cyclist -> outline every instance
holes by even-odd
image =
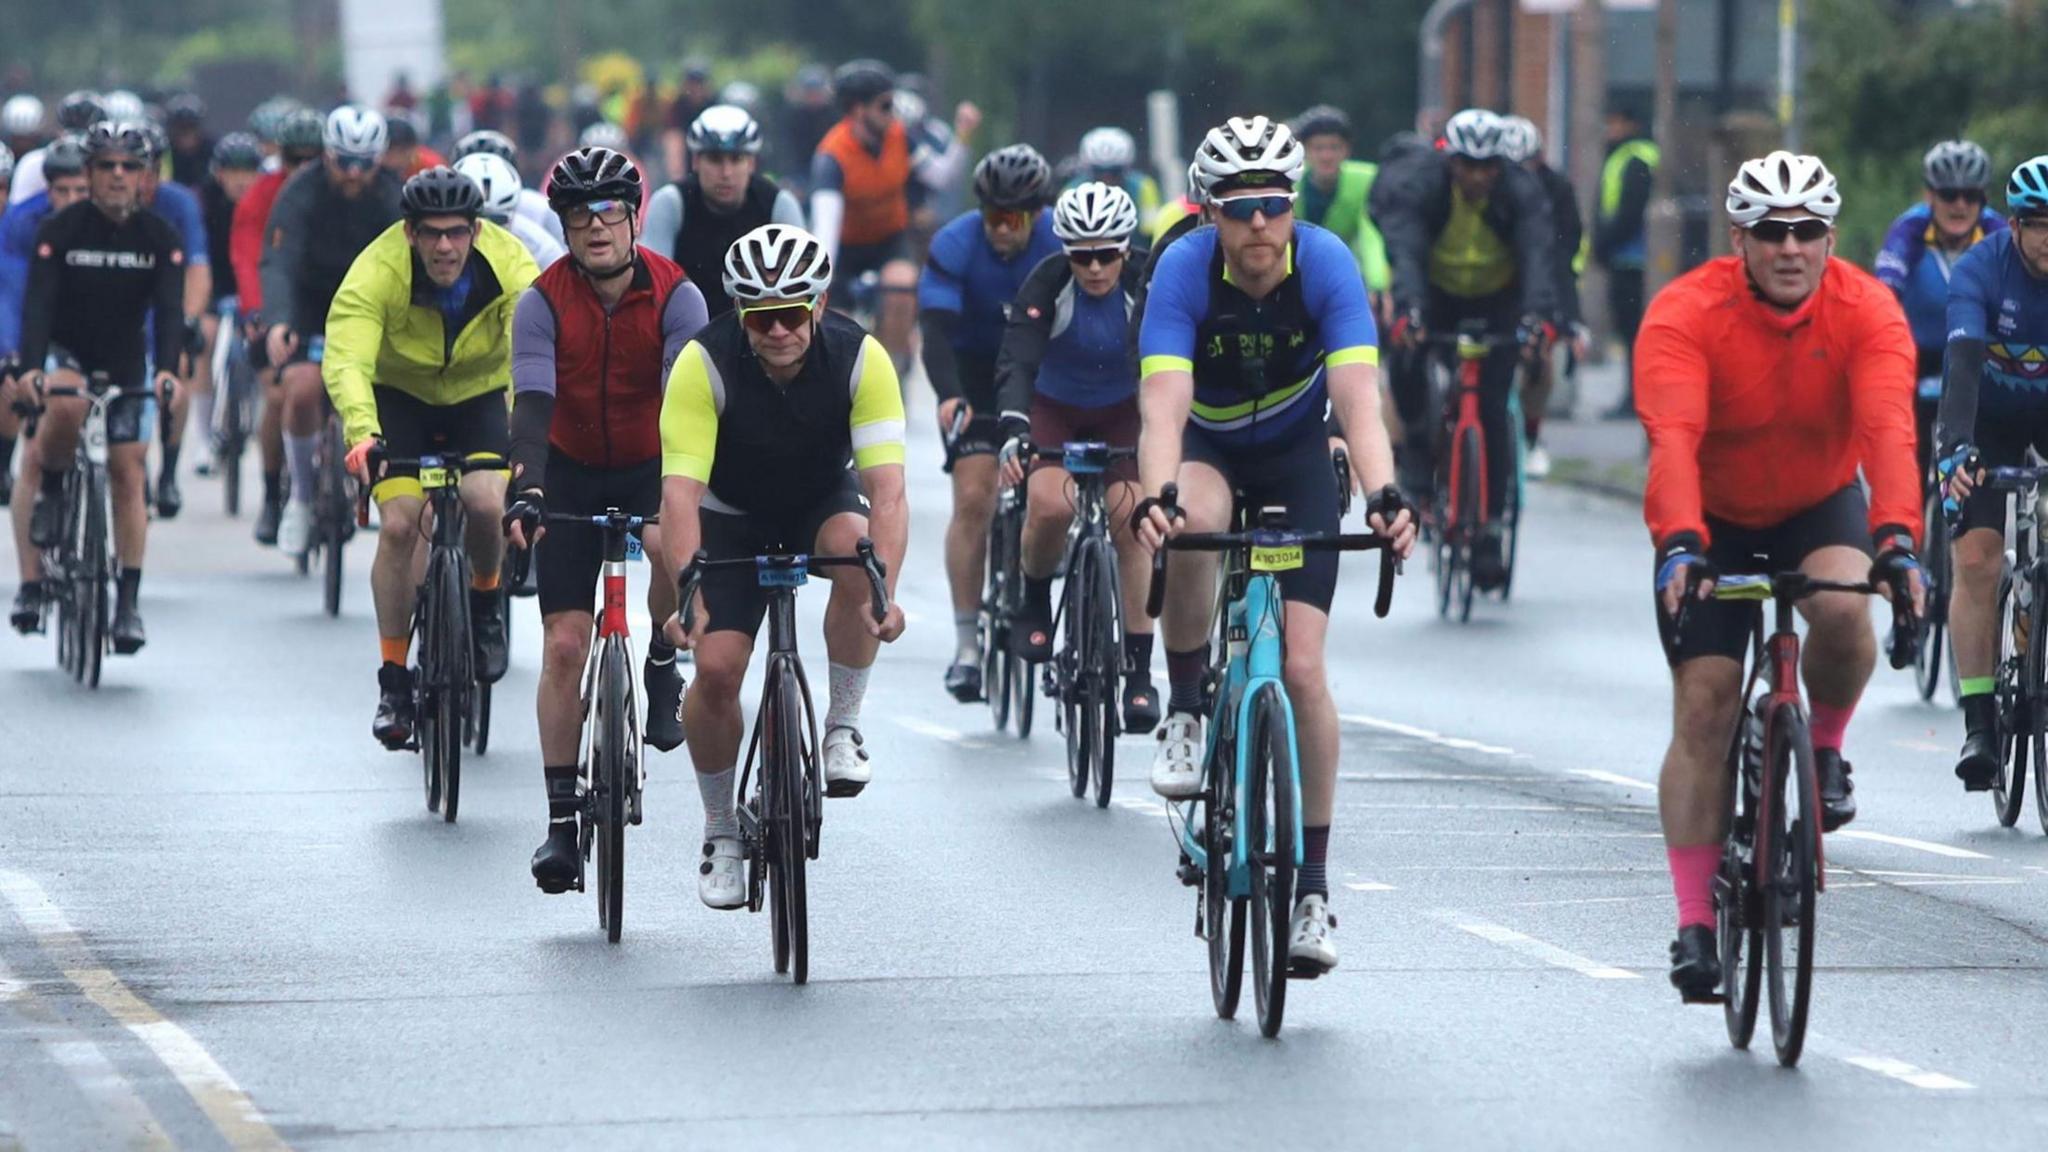
[[[1054,210],[1054,231],[1064,250],[1044,258],[1020,287],[1011,308],[996,371],[1004,440],[1003,483],[1024,483],[1028,465],[1019,458],[1022,444],[1055,446],[1072,441],[1100,441],[1119,448],[1136,448],[1139,426],[1133,364],[1133,319],[1140,275],[1129,246],[1138,227],[1137,210],[1127,191],[1094,182],[1061,193]],[[1030,464],[1027,512],[1022,538],[1025,613],[1015,632],[1015,646],[1023,659],[1043,663],[1053,656],[1051,584],[1073,513],[1068,494],[1069,474],[1056,463]],[[1123,729],[1129,733],[1148,734],[1159,722],[1159,703],[1151,680],[1152,622],[1141,610],[1151,569],[1130,531],[1128,512],[1137,502],[1135,461],[1112,464],[1108,500],[1121,565],[1124,639]]]
[[[42,101],[33,95],[22,93],[9,97],[0,107],[0,141],[17,157],[25,156],[45,143],[45,124],[46,110]]]
[[[1948,342],[1948,311],[1952,271],[1963,254],[1982,239],[2006,228],[2005,219],[1985,203],[1991,176],[1990,157],[1981,147],[1965,139],[1936,143],[1923,159],[1924,199],[1899,215],[1888,232],[1873,269],[1877,277],[1898,296],[1911,327],[1917,351],[1916,429],[1922,475],[1926,474],[1934,443],[1934,418],[1939,405],[1944,356]]]
[[[169,136],[170,179],[182,185],[197,188],[210,174],[217,144],[205,131],[206,106],[196,94],[182,93],[171,97],[164,105],[165,121]]]
[[[495,155],[512,165],[515,171],[520,170],[517,146],[512,139],[501,132],[480,128],[464,136],[456,142],[450,162],[458,163],[469,155],[481,152]],[[539,189],[522,187],[517,214],[543,227],[558,241],[565,241],[560,220],[550,207],[547,196]]]
[[[1401,347],[1416,348],[1429,332],[1451,332],[1462,321],[1483,320],[1495,334],[1520,334],[1524,348],[1501,347],[1488,354],[1482,369],[1480,406],[1487,458],[1502,465],[1513,458],[1507,404],[1521,357],[1539,354],[1547,346],[1557,308],[1552,260],[1553,231],[1546,192],[1536,177],[1503,157],[1501,118],[1489,111],[1469,108],[1453,116],[1445,127],[1446,150],[1420,153],[1387,169],[1373,189],[1374,216],[1379,221],[1393,270],[1394,340]],[[1417,485],[1434,472],[1434,439],[1440,434],[1441,414],[1430,409],[1427,355],[1401,356],[1393,390],[1407,431],[1407,453]],[[1487,523],[1475,543],[1472,562],[1475,583],[1490,590],[1507,579],[1499,520],[1513,469],[1496,465],[1485,470]]]
[[[956,217],[935,235],[918,291],[925,371],[936,396],[939,428],[949,434],[962,418],[966,422],[952,446],[951,483],[954,509],[946,534],[946,562],[956,635],[955,657],[945,674],[946,689],[961,703],[982,699],[978,623],[989,526],[995,510],[999,411],[996,389],[996,366],[1009,306],[1027,277],[1044,259],[1061,251],[1049,209],[1052,172],[1042,154],[1022,143],[992,152],[975,167],[974,186],[980,208]]]
[[[114,550],[120,561],[112,634],[116,654],[133,654],[143,647],[146,635],[138,604],[148,520],[145,498],[146,449],[156,404],[175,386],[181,334],[176,324],[148,320],[181,314],[185,253],[175,227],[140,206],[141,177],[153,158],[151,139],[140,125],[100,123],[87,135],[89,197],[50,216],[39,229],[24,302],[19,356],[23,387],[38,394],[44,385],[83,388],[90,373],[106,372],[118,387],[134,388],[151,379],[156,396],[124,396],[112,402],[107,411],[108,470],[113,507]],[[22,502],[33,502],[29,533],[33,544],[18,556],[22,580],[12,619],[18,630],[32,631],[41,612],[41,549],[58,544],[66,526],[63,486],[87,409],[83,398],[51,398],[36,435],[39,467],[22,475]]]
[[[1561,330],[1571,332],[1575,343],[1584,343],[1577,280],[1582,261],[1584,230],[1576,192],[1568,176],[1546,162],[1540,129],[1525,117],[1504,117],[1504,157],[1511,163],[1521,165],[1538,179],[1548,197],[1554,239],[1551,266],[1556,281],[1555,296]],[[1527,453],[1524,465],[1529,476],[1538,480],[1549,476],[1551,461],[1539,440],[1542,422],[1553,390],[1556,366],[1552,358],[1546,355],[1532,363],[1524,384],[1523,414]]]
[[[1090,130],[1081,137],[1074,159],[1074,172],[1064,186],[1067,191],[1087,183],[1097,182],[1122,189],[1131,197],[1138,214],[1140,227],[1149,230],[1161,211],[1163,200],[1158,183],[1138,165],[1137,145],[1132,135],[1121,127],[1101,126]]]
[[[1602,168],[1591,248],[1592,257],[1606,268],[1609,316],[1621,345],[1625,380],[1623,395],[1603,418],[1626,420],[1636,415],[1633,397],[1633,349],[1644,313],[1644,285],[1647,256],[1647,211],[1656,169],[1661,161],[1661,149],[1646,132],[1644,119],[1629,105],[1617,105],[1607,110],[1604,128],[1608,151]]]
[[[1167,243],[1204,223],[1202,195],[1191,164],[1185,194],[1161,207],[1146,232],[1149,240],[1148,268]]]
[[[1949,609],[1967,736],[1955,771],[1970,791],[1990,789],[2003,762],[1997,734],[1994,660],[1998,625],[1997,589],[2004,567],[2004,493],[1969,494],[1981,475],[1962,466],[1975,453],[1986,467],[2021,465],[2029,447],[2048,450],[2048,406],[2042,399],[2043,364],[2048,361],[2048,156],[2035,156],[2016,167],[2005,188],[2010,228],[1985,239],[1956,261],[1949,284],[1947,311],[1948,347],[1937,428],[1941,437],[1937,468],[1954,500],[1967,498],[1953,549],[1956,577]]]
[[[264,545],[275,545],[284,503],[283,404],[274,389],[281,384],[279,366],[269,362],[261,319],[264,309],[262,263],[268,242],[269,216],[285,183],[302,168],[321,159],[324,146],[324,119],[309,109],[293,109],[280,114],[273,135],[277,166],[259,176],[235,207],[229,250],[238,292],[238,307],[252,366],[259,369],[266,401],[261,407],[257,435],[263,478],[264,498],[254,526],[254,538]],[[289,314],[290,302],[279,301],[279,308]]]
[[[46,148],[43,170],[49,184],[45,191],[9,208],[0,217],[0,362],[11,361],[19,349],[23,305],[38,231],[45,218],[88,196],[88,182],[83,140],[66,136]],[[22,422],[11,403],[0,399],[0,504],[11,504],[14,481],[9,469]],[[22,552],[30,552],[25,505],[14,515],[16,543]],[[23,456],[23,475],[38,467],[33,442]]]
[[[663,466],[662,538],[672,565],[681,570],[700,547],[716,560],[746,556],[768,547],[844,555],[864,536],[872,538],[892,590],[901,573],[907,541],[902,402],[892,365],[879,343],[851,319],[822,307],[834,273],[822,241],[799,228],[770,224],[739,239],[724,263],[724,287],[737,309],[711,322],[682,350],[670,375],[661,415]],[[685,699],[685,727],[707,817],[699,896],[711,908],[739,908],[746,899],[733,778],[742,733],[741,688],[766,603],[764,592],[747,580],[712,579],[702,585],[696,635],[686,636],[672,617],[669,639],[696,648],[697,681]],[[884,622],[870,616],[868,580],[858,569],[834,568],[825,628],[830,667],[822,768],[827,796],[857,796],[873,773],[859,729],[859,712],[878,642],[896,640],[903,628],[902,608],[892,602]]]
[[[836,277],[851,289],[869,272],[877,274],[880,292],[876,332],[900,377],[908,368],[919,275],[909,244],[909,187],[915,173],[908,130],[895,118],[893,99],[897,84],[894,72],[879,61],[861,59],[842,65],[834,75],[834,93],[843,117],[820,142],[812,163],[809,220],[833,262]]]
[[[200,198],[193,189],[162,177],[162,159],[170,144],[166,133],[152,121],[135,121],[149,143],[151,154],[140,182],[141,205],[172,223],[179,231],[185,253],[183,308],[178,316],[156,316],[152,322],[159,324],[182,322],[180,347],[184,355],[183,387],[174,391],[164,414],[165,439],[161,447],[154,503],[159,517],[173,519],[183,507],[176,476],[191,393],[211,383],[201,384],[203,319],[212,298],[212,276],[210,250]]]
[[[209,251],[210,291],[206,309],[201,317],[200,350],[195,357],[191,380],[196,386],[192,402],[194,419],[201,430],[202,459],[198,469],[203,476],[210,470],[205,458],[210,455],[209,439],[204,430],[211,430],[214,399],[211,352],[220,334],[220,318],[224,309],[232,317],[238,310],[238,284],[231,251],[234,217],[237,205],[261,176],[262,156],[260,144],[253,135],[243,132],[230,132],[215,143],[207,177],[198,190]]]
[[[455,163],[454,170],[475,182],[484,198],[483,213],[485,218],[507,230],[526,248],[538,267],[546,269],[566,254],[566,247],[546,230],[517,212],[524,183],[511,164],[495,155],[479,151]]]
[[[562,158],[549,176],[550,197],[563,217],[572,256],[547,268],[519,301],[513,316],[511,450],[516,500],[505,517],[512,544],[522,548],[546,535],[547,547],[535,551],[545,642],[538,706],[550,824],[547,838],[533,856],[531,872],[544,892],[565,892],[577,877],[576,792],[582,716],[579,691],[592,636],[594,590],[603,559],[602,534],[590,525],[542,525],[547,508],[596,515],[613,506],[632,515],[653,516],[662,503],[660,413],[668,367],[707,319],[702,295],[676,264],[636,243],[634,233],[643,180],[639,170],[622,153],[586,148]],[[656,529],[648,530],[646,551],[655,568],[647,599],[653,625],[643,673],[647,694],[647,739],[665,752],[682,743],[682,677],[662,625],[676,610],[677,583]]]
[[[1920,495],[1912,454],[1912,345],[1907,326],[1890,294],[1872,276],[1831,254],[1841,199],[1834,177],[1817,157],[1780,151],[1742,164],[1726,195],[1734,254],[1709,261],[1671,283],[1651,302],[1637,342],[1637,402],[1651,444],[1645,515],[1655,546],[1655,599],[1674,688],[1674,733],[1663,762],[1658,795],[1679,920],[1670,980],[1690,1000],[1712,993],[1719,981],[1711,887],[1722,853],[1729,778],[1723,760],[1743,701],[1741,675],[1754,609],[1706,598],[1718,573],[1755,571],[1764,556],[1772,573],[1796,568],[1825,581],[1879,580],[1919,601],[1923,595],[1914,550]],[[1824,830],[1838,829],[1857,814],[1842,738],[1876,658],[1868,608],[1860,595],[1822,594],[1800,603],[1809,630],[1803,661]]]
[[[430,167],[448,166],[450,162],[422,141],[417,127],[406,115],[399,113],[387,118],[387,147],[379,162],[402,181]]]
[[[63,98],[58,107],[57,118],[60,133],[74,135],[81,140],[91,126],[107,119],[98,95],[87,91],[75,91]],[[47,186],[43,170],[46,147],[17,156],[17,162],[7,192],[6,204],[10,208],[45,190]]]
[[[1140,472],[1147,496],[1134,516],[1147,553],[1181,530],[1222,531],[1230,527],[1233,488],[1242,489],[1250,506],[1284,506],[1295,529],[1327,533],[1339,527],[1338,502],[1325,441],[1326,400],[1346,428],[1353,474],[1368,493],[1368,521],[1404,555],[1413,547],[1414,525],[1393,479],[1392,455],[1378,408],[1376,329],[1357,264],[1341,238],[1293,219],[1294,187],[1304,168],[1304,150],[1285,125],[1259,117],[1231,119],[1207,133],[1194,158],[1214,223],[1171,245],[1159,262],[1141,325]],[[1280,575],[1288,649],[1284,677],[1300,739],[1304,857],[1288,945],[1291,961],[1328,969],[1337,963],[1326,866],[1338,757],[1337,717],[1324,670],[1324,649],[1338,568],[1336,553],[1308,553],[1304,567]],[[1155,791],[1171,799],[1187,799],[1201,790],[1202,701],[1215,587],[1213,554],[1176,553],[1170,563],[1169,597],[1163,618],[1170,696],[1151,776]],[[1166,483],[1178,483],[1180,518],[1170,516],[1157,497]]]
[[[356,258],[399,219],[401,182],[379,163],[388,134],[382,115],[350,104],[330,112],[323,129],[324,162],[301,169],[281,190],[269,216],[261,264],[268,361],[278,369],[284,395],[284,443],[290,491],[279,522],[277,546],[288,556],[303,556],[312,539],[317,444],[327,416],[321,364],[330,305]]]
[[[704,110],[690,125],[686,137],[690,175],[655,192],[649,204],[642,245],[671,259],[693,277],[713,318],[731,309],[719,272],[725,254],[739,237],[770,222],[803,227],[803,213],[795,196],[757,171],[762,140],[760,127],[748,112],[730,105],[715,105]]]
[[[505,396],[510,376],[510,322],[516,300],[539,274],[529,254],[510,233],[480,218],[483,197],[474,183],[449,168],[434,168],[407,180],[402,193],[403,219],[375,238],[351,264],[327,314],[327,350],[319,368],[349,444],[347,467],[371,489],[379,509],[378,547],[371,574],[382,660],[373,735],[389,749],[404,748],[414,729],[412,677],[407,665],[424,499],[416,467],[390,465],[376,478],[369,475],[368,456],[381,442],[393,457],[410,460],[428,452],[462,456],[469,461],[503,461],[510,449]],[[477,677],[486,684],[501,678],[506,668],[506,638],[499,608],[505,473],[480,470],[462,477],[462,498],[468,516],[466,545],[471,571],[471,634]]]
[[[1390,319],[1385,303],[1391,277],[1383,241],[1367,211],[1367,201],[1379,170],[1376,164],[1351,158],[1353,137],[1348,115],[1331,105],[1317,105],[1302,112],[1289,126],[1306,151],[1307,173],[1297,187],[1297,220],[1327,228],[1347,243],[1355,254],[1373,304],[1376,319]]]
[[[960,182],[967,172],[968,146],[982,118],[979,108],[970,102],[960,102],[952,125],[932,115],[923,96],[909,86],[915,74],[901,76],[894,97],[894,115],[908,133],[914,179],[908,187],[913,256],[921,261],[940,222],[953,214],[960,200]]]

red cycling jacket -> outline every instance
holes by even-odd
[[[263,174],[237,203],[233,219],[230,238],[230,262],[235,272],[239,307],[244,314],[254,314],[262,309],[260,268],[266,228],[272,207],[291,171],[282,170]]]
[[[1870,274],[1842,260],[1830,258],[1817,292],[1795,312],[1781,313],[1755,296],[1739,255],[1712,260],[1665,286],[1648,308],[1634,348],[1635,400],[1651,445],[1644,517],[1659,548],[1684,533],[1709,542],[1706,516],[1751,529],[1779,524],[1855,482],[1860,468],[1870,487],[1870,528],[1917,538],[1921,490],[1915,454],[1915,346],[1897,298]]]

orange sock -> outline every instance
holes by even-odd
[[[409,653],[409,636],[395,638],[379,637],[380,649],[383,662],[403,666],[407,663]]]
[[[493,569],[486,573],[473,573],[471,585],[473,591],[484,593],[492,592],[498,589],[500,582],[500,574],[497,569]]]

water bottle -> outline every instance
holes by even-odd
[[[2013,654],[2023,660],[2026,656],[2030,633],[2032,583],[2029,579],[2015,580],[2012,592],[2014,599],[2014,611],[2011,641]]]

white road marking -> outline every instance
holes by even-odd
[[[1593,979],[1609,980],[1640,979],[1637,973],[1603,964],[1534,938],[1510,928],[1483,920],[1455,910],[1443,909],[1431,913],[1435,918],[1476,936],[1552,966],[1574,971]]]
[[[1360,892],[1382,892],[1395,890],[1395,886],[1383,883],[1364,881],[1345,882],[1345,887],[1350,890]]]
[[[1851,1056],[1845,1058],[1847,1063],[1923,1089],[1939,1091],[1970,1090],[1973,1085],[1941,1073],[1923,1070],[1911,1064],[1891,1058],[1872,1056]]]
[[[1587,779],[1618,786],[1648,791],[1653,793],[1657,791],[1657,785],[1651,782],[1599,770],[1585,769],[1571,769],[1570,774]]]
[[[1160,814],[1166,811],[1165,806],[1155,801],[1151,801],[1125,798],[1117,798],[1112,800],[1112,804],[1117,807],[1152,815]]]
[[[70,982],[150,1049],[233,1148],[270,1150],[289,1148],[232,1076],[185,1029],[166,1019],[94,958],[66,917],[34,879],[20,873],[0,870],[0,890],[44,952]]]
[[[1447,736],[1428,729],[1357,714],[1345,714],[1339,718],[1348,723],[1415,738],[1443,747],[1463,751],[1470,751],[1499,756],[1514,756],[1514,749],[1457,737]]]
[[[1455,783],[1528,784],[1555,783],[1555,775],[1512,775],[1394,772],[1340,772],[1339,781],[1428,784]]]
[[[1994,859],[1988,855],[1959,847],[1860,829],[1844,829],[1831,834],[1836,837],[1847,838],[1907,848],[1955,859]]]

